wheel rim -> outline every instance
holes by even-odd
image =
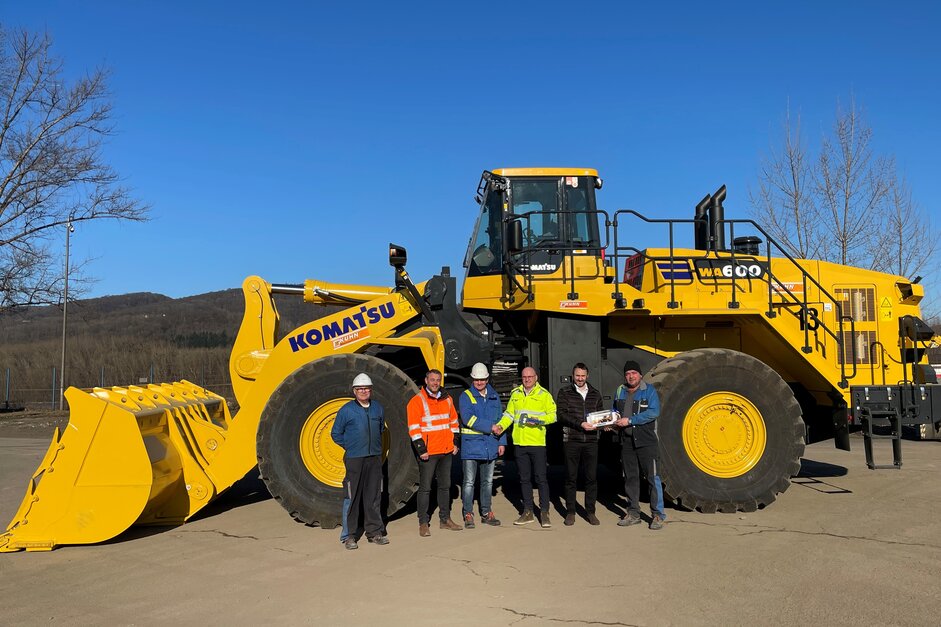
[[[699,399],[687,412],[683,425],[683,440],[685,449],[689,457],[698,468],[709,475],[722,478],[731,478],[743,475],[756,465],[763,455],[767,440],[767,430],[760,411],[747,398],[735,393],[722,391],[708,394]]]
[[[344,449],[333,441],[331,434],[336,415],[340,408],[353,399],[347,397],[330,400],[317,407],[307,418],[301,430],[299,441],[299,448],[302,460],[308,471],[317,479],[323,483],[335,487],[341,487],[346,473],[344,462]],[[382,458],[385,462],[390,446],[390,438],[388,429],[384,429],[382,436],[383,453]]]

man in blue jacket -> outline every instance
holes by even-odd
[[[365,533],[369,542],[381,545],[390,544],[381,519],[382,459],[382,433],[385,427],[383,408],[377,401],[371,399],[372,380],[363,372],[354,377],[352,385],[354,399],[343,405],[337,413],[331,433],[334,442],[344,449],[344,462],[346,470],[344,489],[350,501],[347,524],[349,534],[344,543],[346,549],[358,549],[356,534],[365,519]]]
[[[484,363],[476,363],[471,370],[472,386],[460,396],[459,405],[461,432],[461,453],[463,464],[463,480],[462,491],[464,528],[475,528],[473,509],[475,479],[479,472],[480,480],[480,511],[482,523],[494,526],[501,524],[491,509],[493,476],[496,458],[504,454],[506,443],[506,433],[497,436],[492,433],[493,428],[501,419],[503,411],[498,394],[488,382],[489,374]]]
[[[621,416],[616,423],[621,446],[621,453],[625,484],[625,491],[628,503],[628,513],[618,522],[618,526],[630,526],[641,522],[639,502],[641,472],[646,477],[649,486],[651,513],[652,518],[649,528],[653,530],[661,530],[666,517],[664,513],[662,484],[657,470],[659,451],[656,420],[660,412],[660,400],[655,389],[643,381],[641,368],[636,361],[628,360],[624,366],[625,384],[619,386],[615,394],[614,408]]]

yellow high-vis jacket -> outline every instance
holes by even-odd
[[[519,446],[546,446],[546,425],[556,422],[556,404],[550,392],[537,383],[527,395],[522,385],[514,388],[499,424],[506,430],[512,423],[513,427],[512,438],[514,443]],[[526,424],[531,421],[538,421],[539,424]]]

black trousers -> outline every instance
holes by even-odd
[[[428,461],[419,460],[419,488],[417,496],[417,510],[420,524],[429,524],[431,515],[429,511],[431,486],[433,479],[437,484],[437,498],[440,520],[447,520],[450,516],[450,505],[451,469],[452,453],[429,455]]]
[[[579,470],[583,472],[585,483],[585,508],[588,513],[595,513],[597,497],[597,480],[598,446],[597,441],[587,442],[570,441],[564,443],[564,448],[567,474],[565,485],[565,501],[567,513],[575,514],[577,482]]]
[[[662,503],[657,503],[658,496],[661,492],[658,483],[657,469],[658,453],[658,446],[647,446],[639,448],[634,448],[632,438],[627,438],[621,442],[621,454],[625,485],[625,493],[628,503],[629,514],[633,516],[640,516],[640,477],[642,473],[647,480],[649,485],[651,508],[662,514]]]
[[[352,538],[364,528],[367,537],[382,536],[385,532],[381,517],[382,470],[380,455],[357,458],[345,458],[346,475],[344,479],[344,487],[350,502],[347,527]]]
[[[516,446],[515,453],[522,493],[523,511],[533,511],[533,488],[532,484],[534,478],[538,489],[540,510],[548,513],[550,505],[550,498],[547,474],[547,465],[546,448],[542,446]]]

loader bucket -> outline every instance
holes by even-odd
[[[208,503],[217,491],[205,471],[216,451],[222,447],[231,419],[224,399],[184,380],[178,383],[82,390],[70,387],[65,393],[70,407],[70,421],[62,433],[57,428],[53,440],[40,465],[29,482],[25,497],[5,533],[0,534],[0,552],[52,550],[56,545],[97,543],[114,537],[134,524],[179,524]]]

